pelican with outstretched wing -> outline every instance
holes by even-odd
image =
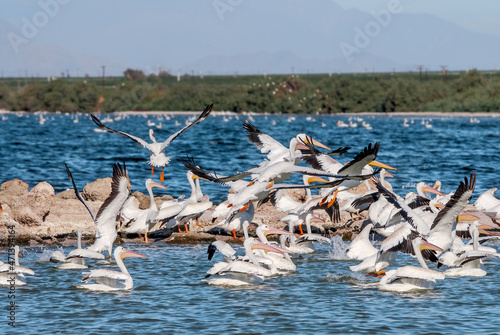
[[[85,206],[89,212],[96,226],[96,238],[94,244],[86,249],[98,252],[107,250],[111,259],[112,247],[117,236],[116,225],[116,219],[119,214],[122,207],[130,194],[131,186],[125,164],[121,165],[117,163],[113,165],[113,176],[111,186],[112,190],[111,193],[101,206],[96,216],[78,191],[69,168],[65,165],[69,178],[72,183],[76,196]]]
[[[114,130],[104,125],[98,118],[91,114],[91,118],[99,127],[107,131],[115,133],[129,138],[150,151],[150,158],[149,163],[152,167],[152,174],[154,174],[154,167],[162,167],[162,172],[159,180],[164,181],[164,167],[169,164],[171,158],[165,155],[165,150],[175,138],[188,129],[204,120],[209,115],[213,108],[213,103],[208,105],[196,120],[192,123],[179,130],[173,134],[163,142],[157,142],[155,138],[153,129],[149,129],[149,135],[152,142],[149,143],[140,138],[121,131]]]

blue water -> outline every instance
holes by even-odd
[[[347,122],[348,116],[315,116],[311,121],[305,116],[297,116],[295,121],[287,122],[288,116],[254,116],[254,125],[286,145],[298,133],[305,133],[333,148],[351,146],[350,152],[338,159],[343,162],[350,160],[369,143],[382,142],[377,160],[398,168],[392,183],[396,191],[407,192],[403,188],[414,188],[417,182],[424,181],[431,183],[441,179],[444,192],[454,191],[462,178],[477,170],[476,196],[481,192],[492,187],[499,187],[498,174],[500,139],[500,118],[480,118],[480,124],[469,123],[469,118],[408,117],[410,128],[402,127],[404,117],[376,116],[366,116],[362,118],[374,128],[370,131],[360,126],[356,128],[339,128],[334,125],[339,119]],[[68,163],[79,189],[92,180],[112,176],[112,165],[116,162],[126,162],[133,190],[145,191],[144,180],[151,176],[148,151],[127,138],[115,134],[94,132],[95,125],[87,116],[79,115],[79,123],[73,123],[74,116],[53,114],[48,116],[44,125],[39,125],[39,116],[26,114],[21,117],[9,115],[7,120],[0,120],[0,182],[18,178],[33,186],[42,181],[51,182],[57,193],[71,187],[63,164]],[[221,116],[209,118],[180,135],[167,149],[167,154],[173,157],[165,172],[165,183],[169,189],[167,193],[175,196],[191,192],[185,176],[186,170],[177,159],[191,155],[202,168],[222,174],[230,174],[248,169],[260,163],[264,156],[247,139],[241,126],[244,116],[224,122]],[[149,140],[147,118],[140,116],[131,116],[107,125]],[[169,121],[162,120],[163,129],[155,129],[157,141],[163,140],[182,126],[175,126],[174,121],[179,121],[183,125],[189,116],[177,115]],[[202,181],[202,189],[216,202],[223,201],[228,189]],[[421,124],[422,120],[431,120],[432,128],[428,129]],[[158,181],[160,170],[154,176]],[[160,122],[151,116],[151,121]]]
[[[317,254],[296,259],[298,273],[267,280],[256,288],[234,289],[211,287],[201,281],[213,262],[206,260],[206,245],[125,244],[125,247],[147,255],[147,259],[127,258],[125,262],[134,279],[134,290],[123,293],[95,293],[75,289],[83,275],[81,270],[66,271],[54,269],[54,264],[45,261],[53,248],[22,248],[25,256],[20,263],[36,271],[34,276],[27,276],[28,285],[16,291],[16,330],[20,333],[100,334],[110,332],[128,334],[136,333],[181,334],[310,334],[353,333],[416,334],[498,333],[500,324],[497,314],[499,303],[500,261],[486,261],[488,276],[480,278],[449,278],[438,282],[435,290],[408,294],[380,292],[373,287],[375,279],[351,273],[348,267],[356,262],[343,260],[345,244],[335,239],[333,245],[318,245]],[[399,168],[392,182],[395,192],[403,194],[413,189],[417,182],[441,180],[444,193],[454,191],[461,180],[473,171],[478,172],[473,201],[484,190],[499,186],[498,175],[500,139],[500,118],[480,118],[481,124],[471,124],[468,118],[432,118],[433,129],[424,128],[419,117],[407,128],[402,127],[403,117],[363,116],[373,129],[335,127],[337,120],[347,121],[347,116],[315,116],[315,123],[299,115],[294,122],[287,122],[287,116],[254,116],[256,126],[284,143],[297,133],[304,132],[332,147],[351,146],[350,153],[339,160],[346,162],[370,142],[382,142],[377,160]],[[49,115],[45,125],[39,125],[37,116],[9,116],[7,120],[0,120],[0,182],[20,177],[32,186],[43,180],[50,182],[58,192],[70,187],[64,168],[65,161],[70,167],[80,189],[88,182],[111,175],[113,162],[126,162],[133,189],[144,192],[144,180],[151,175],[146,152],[135,143],[115,134],[95,133],[93,122],[81,115],[79,123],[74,123],[70,116]],[[169,148],[173,158],[193,155],[201,167],[223,173],[242,171],[259,163],[263,156],[246,139],[240,120],[232,119],[225,123],[220,116],[210,118],[181,135]],[[169,188],[168,193],[176,196],[189,191],[184,167],[174,159],[167,169],[165,183]],[[148,128],[145,117],[132,116],[109,126],[146,138]],[[7,325],[8,288],[0,288],[0,333],[13,333]],[[226,188],[204,182],[201,187],[215,203],[224,199]],[[175,119],[183,124],[187,117],[177,116],[156,131],[158,140],[163,139],[178,128],[173,123]],[[399,254],[397,264],[416,264],[413,258]],[[94,268],[115,265],[88,262]],[[6,261],[6,251],[2,249],[1,259]]]

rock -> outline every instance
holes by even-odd
[[[61,199],[77,199],[75,192],[73,189],[68,189],[66,190],[61,192],[55,195],[56,198]]]
[[[159,198],[163,201],[167,201],[174,200],[174,197],[170,195],[164,195]]]
[[[55,198],[55,192],[52,186],[46,182],[41,182],[34,187],[30,192],[18,198],[18,201],[13,206],[13,213],[17,222],[21,222],[16,218],[23,217],[25,222],[31,222],[30,226],[39,218],[43,222],[50,211],[52,203]],[[29,211],[25,210],[27,206],[35,215],[34,217]]]
[[[55,196],[55,191],[53,187],[48,183],[44,181],[36,185],[30,192],[31,193],[37,193],[44,194],[48,196]]]
[[[85,200],[90,201],[104,201],[111,193],[111,184],[112,178],[108,177],[106,178],[102,178],[95,181],[86,185],[83,190],[82,195]]]
[[[150,197],[146,195],[139,191],[137,191],[132,194],[139,202],[139,208],[141,209],[145,209],[149,208],[150,204]]]
[[[7,192],[15,196],[20,196],[26,193],[28,193],[29,188],[28,184],[19,179],[15,179],[15,180],[6,181],[0,185],[0,192]]]
[[[12,214],[13,217],[15,221],[16,221],[22,225],[32,227],[41,225],[43,221],[42,217],[41,217],[34,212],[30,207],[24,206],[25,207],[20,207],[14,210]]]

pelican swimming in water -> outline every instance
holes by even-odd
[[[25,276],[23,274],[34,275],[34,271],[28,268],[21,266],[19,262],[19,257],[24,257],[17,244],[13,247],[14,255],[13,266],[11,258],[7,263],[0,263],[0,285],[9,286],[21,286],[26,285]]]
[[[426,249],[434,251],[443,251],[441,248],[428,242],[417,234],[412,237],[409,246],[411,253],[415,255],[421,266],[422,267],[410,266],[403,266],[396,269],[387,271],[378,283],[378,287],[380,290],[397,292],[405,292],[418,290],[435,289],[436,280],[441,280],[445,279],[445,275],[442,273],[434,270],[430,270],[426,264],[422,255],[422,251]]]
[[[259,249],[278,253],[287,251],[281,248],[269,245],[261,242],[252,237],[244,240],[244,244],[245,253],[244,260],[239,259],[216,263],[208,272],[204,280],[208,285],[239,286],[253,285],[262,283],[264,278],[274,276],[278,274],[278,270],[272,261],[269,262],[269,268],[262,266],[252,250]],[[218,276],[215,278],[209,278],[212,276]]]
[[[61,251],[54,251],[50,257],[50,261],[56,263],[61,262],[63,263],[57,266],[56,265],[56,269],[85,269],[89,267],[85,263],[85,258],[101,259],[105,259],[105,256],[98,252],[82,248],[81,239],[82,234],[81,230],[77,230],[77,249],[72,250],[66,257]]]
[[[81,195],[76,186],[70,171],[66,165],[67,174],[72,183],[76,196],[86,207],[95,223],[96,229],[96,238],[94,244],[86,249],[98,252],[107,250],[111,259],[112,255],[112,246],[117,237],[116,224],[116,219],[119,214],[122,207],[130,194],[131,186],[125,164],[121,165],[117,163],[113,165],[113,176],[111,186],[111,194],[107,197],[96,215],[93,212]]]
[[[184,127],[173,134],[163,142],[157,142],[155,138],[153,129],[149,129],[149,136],[152,142],[149,143],[140,138],[121,131],[114,130],[104,125],[98,118],[91,114],[92,119],[101,129],[121,135],[131,139],[144,148],[148,149],[150,153],[149,163],[152,167],[151,173],[154,174],[154,167],[162,167],[162,172],[160,178],[162,183],[164,180],[164,167],[169,164],[171,158],[166,156],[165,150],[172,142],[176,138],[183,132],[207,118],[213,108],[213,103],[206,107],[204,111],[200,115],[194,122]]]
[[[82,278],[82,283],[86,283],[88,284],[77,285],[77,288],[95,291],[107,291],[130,290],[133,288],[133,280],[122,260],[128,257],[133,257],[146,258],[147,256],[126,249],[118,245],[113,254],[114,258],[118,266],[121,271],[117,271],[104,269],[99,269],[93,270]],[[95,281],[95,283],[87,283],[91,281]]]
[[[148,178],[145,183],[148,192],[150,197],[150,205],[148,209],[142,210],[137,208],[138,212],[134,222],[128,227],[125,230],[126,233],[136,233],[142,238],[141,234],[144,234],[144,242],[149,243],[147,234],[152,227],[156,224],[155,219],[157,216],[159,211],[155,201],[153,193],[152,188],[156,187],[158,188],[167,189],[167,187],[154,181],[150,178]]]

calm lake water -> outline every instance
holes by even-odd
[[[34,276],[27,276],[28,285],[16,291],[16,332],[23,333],[99,334],[110,332],[126,334],[139,332],[165,334],[310,334],[353,333],[416,334],[498,333],[500,324],[497,317],[500,282],[500,262],[488,260],[485,264],[488,275],[481,278],[449,278],[438,282],[435,290],[408,294],[380,292],[374,287],[375,279],[352,273],[348,267],[356,262],[344,260],[347,244],[335,239],[329,244],[317,245],[317,254],[295,259],[298,273],[269,279],[257,287],[238,289],[211,287],[201,281],[213,262],[207,260],[206,245],[126,244],[126,248],[145,254],[148,259],[128,258],[125,262],[134,280],[134,290],[123,293],[95,293],[75,289],[82,277],[82,270],[58,270],[46,259],[55,248],[22,248],[25,256],[20,263],[36,271]],[[287,116],[253,116],[255,126],[286,144],[297,133],[304,132],[333,148],[348,146],[353,148],[339,161],[346,162],[371,142],[382,142],[377,160],[399,168],[391,182],[396,192],[402,195],[414,188],[417,182],[441,180],[444,193],[454,191],[461,180],[473,171],[477,171],[477,182],[472,201],[487,188],[499,187],[498,174],[500,142],[500,118],[479,118],[480,123],[471,123],[469,118],[408,117],[409,128],[402,127],[404,117],[362,116],[373,128],[339,128],[334,125],[340,119],[348,123],[348,116],[297,116],[290,123]],[[0,120],[0,182],[20,177],[32,186],[41,181],[49,181],[58,192],[70,187],[63,163],[69,164],[79,188],[98,178],[111,176],[113,162],[126,162],[133,190],[145,191],[144,182],[150,175],[146,151],[130,140],[115,134],[93,132],[96,125],[88,118],[80,114],[78,123],[74,123],[75,116],[45,115],[45,124],[39,125],[39,115],[11,116]],[[259,163],[263,157],[247,140],[241,125],[243,118],[224,121],[222,116],[209,118],[177,138],[169,148],[173,160],[166,170],[167,193],[176,196],[189,193],[185,167],[174,159],[191,154],[203,168],[225,174],[242,171]],[[147,119],[141,116],[132,116],[107,125],[147,139]],[[155,130],[158,141],[180,128],[174,122],[184,123],[187,117],[178,115],[169,121],[162,119],[163,128]],[[8,288],[0,287],[1,331],[13,333],[7,325]],[[202,188],[216,204],[224,199],[227,188],[202,181]],[[397,265],[418,263],[412,258],[398,253]],[[93,269],[115,265],[103,262],[89,262]],[[430,120],[432,128],[423,127],[422,120]],[[6,261],[6,250],[1,250],[0,259]],[[73,248],[62,249],[66,254]]]

